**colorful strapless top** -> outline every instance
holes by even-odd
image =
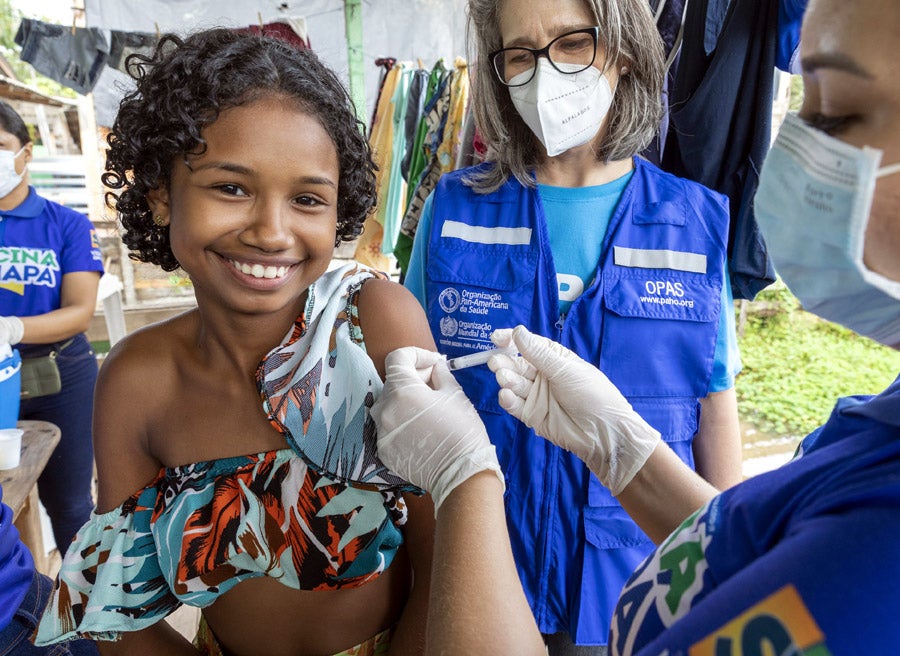
[[[382,465],[375,452],[375,427],[367,411],[381,390],[381,380],[365,352],[356,317],[356,295],[363,281],[376,274],[355,264],[327,273],[311,287],[307,307],[283,343],[265,358],[258,375],[261,397],[271,422],[283,433],[290,448],[162,469],[153,481],[114,510],[90,518],[71,545],[62,564],[54,594],[38,628],[36,644],[44,645],[80,636],[113,641],[121,632],[145,629],[184,604],[204,607],[245,579],[268,576],[299,590],[332,590],[360,586],[379,576],[390,564],[403,540],[399,529],[406,521],[406,508],[399,490],[414,489]]]

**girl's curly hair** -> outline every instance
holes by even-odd
[[[132,54],[127,60],[128,73],[137,81],[137,88],[123,98],[113,127],[107,138],[108,148],[103,184],[114,191],[106,193],[106,203],[117,212],[124,228],[123,239],[133,259],[158,265],[168,272],[180,267],[170,247],[168,228],[155,225],[145,196],[152,190],[170,183],[173,162],[188,153],[202,153],[206,146],[201,133],[225,110],[251,102],[274,92],[294,98],[300,108],[317,118],[334,142],[339,162],[336,244],[352,240],[361,234],[364,220],[376,203],[375,170],[363,123],[357,119],[352,101],[339,79],[312,51],[296,49],[282,40],[217,28],[198,32],[183,38],[164,34],[151,55]]]

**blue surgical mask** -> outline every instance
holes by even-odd
[[[796,115],[788,115],[766,159],[755,198],[755,214],[778,273],[806,310],[890,346],[900,345],[900,281],[891,280],[867,268],[863,261],[864,240],[878,177],[900,173],[900,164],[879,168],[883,151],[867,147],[861,149],[845,143],[809,126]]]

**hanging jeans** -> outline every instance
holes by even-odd
[[[82,94],[90,93],[104,69],[109,51],[109,31],[96,28],[70,28],[37,20],[24,18],[14,38],[16,44],[22,47],[20,55],[21,60],[29,63],[40,73]]]

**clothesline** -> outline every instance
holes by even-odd
[[[125,62],[128,56],[135,53],[148,54],[154,50],[160,34],[135,31],[113,30],[94,27],[69,27],[24,17],[21,21],[14,42],[22,48],[20,58],[34,67],[38,72],[79,93],[86,94],[92,91],[107,66],[125,72]],[[305,17],[283,17],[263,25],[255,24],[233,29],[268,35],[282,39],[299,48],[310,48],[309,40]]]

